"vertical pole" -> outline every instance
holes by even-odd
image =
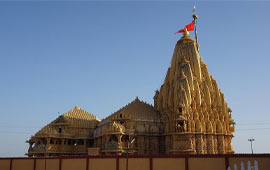
[[[89,157],[87,157],[86,160],[86,170],[89,170]]]
[[[152,157],[149,158],[149,162],[150,166],[149,164],[150,170],[153,170],[153,162]]]
[[[196,47],[199,54],[199,46],[198,42],[197,29],[197,20],[198,16],[196,14],[196,8],[194,4],[193,13],[195,13],[191,16],[193,16],[193,20],[195,29],[194,31],[195,31]]]
[[[251,142],[251,149],[253,155],[253,152],[252,141]]]
[[[119,170],[119,157],[117,157],[116,160],[116,170]]]
[[[189,166],[188,157],[186,155],[185,160],[185,170],[189,170]]]
[[[47,159],[46,161],[47,154],[48,146],[45,146],[45,170],[47,170],[47,161],[46,163]]]
[[[251,149],[253,155],[253,151],[252,142],[256,140],[253,138],[248,139],[249,142],[251,142]]]
[[[12,167],[13,159],[10,159],[10,170],[12,170]]]
[[[127,155],[126,160],[126,170],[128,170],[128,159],[129,145],[129,140],[128,143],[127,149],[127,153],[126,157]]]
[[[36,158],[34,158],[34,161],[33,170],[36,170]]]
[[[62,170],[62,158],[59,158],[59,169],[57,170]]]

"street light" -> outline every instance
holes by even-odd
[[[251,138],[247,140],[251,143],[251,149],[253,155],[253,151],[252,142],[256,140],[254,138]]]
[[[130,142],[130,137],[129,135],[128,142],[127,150],[127,154],[126,157],[127,155],[126,162],[126,170],[128,170],[128,157],[129,147],[133,142],[134,144],[135,138],[133,138]]]

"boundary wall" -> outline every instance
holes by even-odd
[[[128,170],[227,170],[228,167],[234,167],[234,163],[238,165],[239,170],[241,162],[244,162],[246,170],[247,166],[249,160],[253,166],[255,159],[258,163],[258,170],[270,170],[270,154],[227,154],[207,155],[203,155],[179,155],[145,156],[128,156]],[[0,158],[0,170],[126,170],[126,156],[72,156],[68,157],[55,157],[39,158],[16,157]]]

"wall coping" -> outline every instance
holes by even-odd
[[[262,154],[189,154],[171,155],[129,155],[128,158],[215,158],[242,157],[270,157],[270,153],[264,153]],[[66,156],[50,157],[46,157],[46,159],[88,159],[94,158],[98,159],[103,158],[113,158],[117,159],[122,158],[126,158],[126,155],[122,155],[118,156]],[[21,159],[45,159],[45,157],[0,157],[0,160]]]

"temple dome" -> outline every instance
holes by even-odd
[[[61,115],[56,119],[47,125],[45,126],[34,135],[36,136],[40,136],[50,134],[50,135],[53,134],[57,135],[58,134],[57,129],[57,127],[62,126],[76,127],[85,128],[95,128],[97,124],[99,121],[97,117],[89,113],[82,109],[77,106],[75,106],[75,107],[64,114]]]
[[[155,110],[153,106],[142,101],[137,97],[136,98],[136,99],[122,108],[117,111],[106,118],[102,120],[100,124],[102,124],[115,120],[124,120],[128,119],[133,120],[138,120],[159,121],[160,117],[159,112],[156,110]]]

